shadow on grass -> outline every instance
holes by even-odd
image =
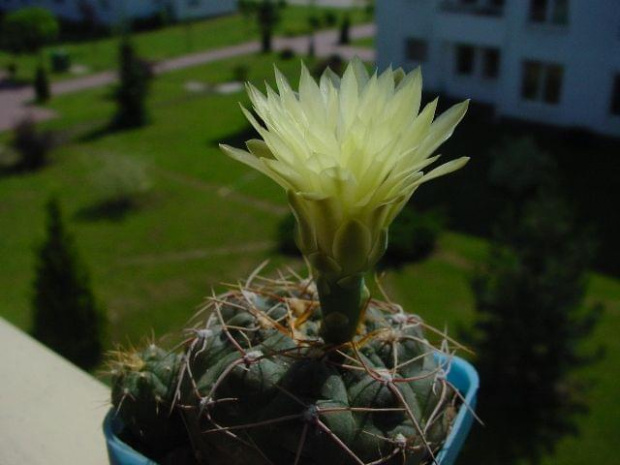
[[[141,129],[148,126],[148,122],[144,124],[128,127],[124,127],[114,123],[115,122],[109,122],[102,125],[87,130],[77,137],[77,141],[81,143],[87,143],[96,141],[104,137],[120,134]]]
[[[140,205],[135,200],[122,198],[123,199],[112,199],[104,200],[83,208],[78,211],[75,216],[79,221],[91,222],[100,221],[107,221],[120,222],[126,219],[126,217],[140,209]]]
[[[208,145],[218,147],[220,143],[231,146],[236,148],[240,148],[245,149],[247,140],[260,138],[260,137],[256,130],[249,124],[237,132],[231,134],[224,138],[217,138],[217,139],[208,141]]]
[[[25,79],[15,78],[17,79],[0,79],[0,91],[7,90],[19,90],[31,86],[31,82]]]

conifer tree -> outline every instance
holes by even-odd
[[[38,103],[45,103],[50,99],[51,95],[50,86],[48,77],[46,69],[41,64],[37,68],[34,82],[35,98]]]
[[[537,182],[528,177],[528,182],[516,183],[512,181],[505,186],[506,207],[503,216],[498,220],[488,261],[472,280],[477,317],[471,338],[481,382],[478,413],[486,426],[475,428],[461,459],[463,464],[498,463],[509,465],[523,462],[538,463],[543,454],[552,452],[558,440],[565,435],[578,433],[576,414],[586,410],[584,383],[579,381],[577,370],[594,361],[596,355],[584,353],[583,342],[591,333],[602,311],[601,306],[585,307],[584,302],[588,271],[594,252],[593,242],[588,230],[577,223],[551,174],[553,163],[543,162],[545,154],[529,152],[528,156],[508,158],[501,163],[530,163],[537,158],[541,163]],[[530,144],[529,151],[539,150]],[[543,166],[550,167],[546,173]]]
[[[78,256],[73,239],[64,226],[60,206],[56,198],[52,198],[47,205],[47,236],[38,249],[38,257],[32,302],[33,312],[33,336],[46,345],[80,367],[87,370],[96,367],[102,356],[104,324],[104,316],[93,295],[88,272]]]
[[[272,51],[272,40],[274,32],[281,20],[281,10],[286,7],[286,1],[282,0],[240,0],[239,7],[243,14],[247,16],[254,15],[261,37],[261,49],[263,53],[268,53]]]
[[[139,127],[145,125],[148,121],[148,114],[146,106],[146,98],[148,93],[150,76],[145,63],[137,57],[133,45],[127,37],[124,37],[121,42],[119,50],[119,85],[116,91],[117,111],[113,121],[113,127],[120,129]]]

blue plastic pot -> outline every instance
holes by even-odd
[[[448,375],[448,379],[459,391],[466,401],[460,408],[450,433],[443,447],[437,457],[438,465],[453,465],[457,458],[473,423],[472,411],[475,407],[479,381],[478,375],[473,366],[466,361],[458,357],[454,357]],[[123,425],[119,419],[115,417],[112,409],[106,416],[103,426],[104,433],[111,465],[157,465],[157,463],[147,458],[119,439],[117,435],[122,429]]]

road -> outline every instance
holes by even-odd
[[[28,104],[35,98],[31,85],[21,88],[0,88],[0,132],[10,129],[19,121],[27,117],[32,117],[36,122],[52,118],[56,116],[52,110]],[[182,56],[162,61],[155,65],[155,73],[159,74],[248,54],[257,53],[260,49],[259,41],[251,41],[246,43]],[[315,52],[318,57],[326,57],[336,53],[346,59],[350,59],[356,55],[366,61],[374,61],[374,50],[349,46],[341,46],[337,45],[338,35],[338,30],[328,30],[315,33]],[[60,95],[108,85],[115,83],[117,79],[116,71],[107,71],[91,75],[62,81],[52,84],[52,95]],[[294,50],[298,54],[303,55],[307,53],[309,41],[308,35],[288,38],[280,37],[274,39],[274,49],[277,51],[289,48]],[[376,27],[372,24],[358,25],[351,28],[351,38],[356,39],[373,36]],[[323,0],[337,2],[350,0]]]

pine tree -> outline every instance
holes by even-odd
[[[39,247],[33,298],[32,302],[34,319],[33,336],[46,345],[83,369],[92,369],[100,362],[102,354],[104,323],[104,316],[94,297],[90,283],[89,274],[78,256],[72,236],[66,231],[63,221],[60,206],[56,199],[52,198],[47,205],[47,237]]]
[[[50,86],[48,77],[46,69],[40,64],[37,68],[34,82],[35,98],[38,103],[45,103],[50,99],[51,95]]]
[[[268,53],[272,51],[272,40],[274,32],[281,20],[281,10],[287,6],[285,0],[240,0],[239,7],[243,14],[247,16],[254,15],[261,37],[261,49],[263,53]]]
[[[119,86],[116,91],[117,111],[113,121],[113,127],[120,129],[139,127],[145,125],[148,121],[148,113],[146,107],[146,99],[148,92],[150,76],[145,63],[137,57],[132,44],[126,36],[121,42],[119,52]]]
[[[350,43],[350,34],[351,20],[349,14],[345,14],[343,18],[340,26],[339,37],[339,45],[345,45]]]
[[[576,370],[594,361],[596,356],[584,353],[583,342],[593,329],[602,310],[599,306],[585,308],[583,302],[587,281],[587,272],[594,254],[593,242],[588,230],[579,225],[548,173],[540,172],[539,183],[510,183],[507,190],[506,208],[496,227],[494,240],[486,266],[477,272],[472,282],[477,314],[471,345],[477,356],[475,363],[482,379],[478,412],[486,426],[475,428],[461,459],[463,463],[501,463],[507,465],[519,463],[524,459],[531,463],[538,463],[543,454],[552,452],[558,440],[565,435],[578,433],[576,414],[586,410],[584,383],[579,381]],[[524,161],[539,157],[545,154],[530,154]]]

